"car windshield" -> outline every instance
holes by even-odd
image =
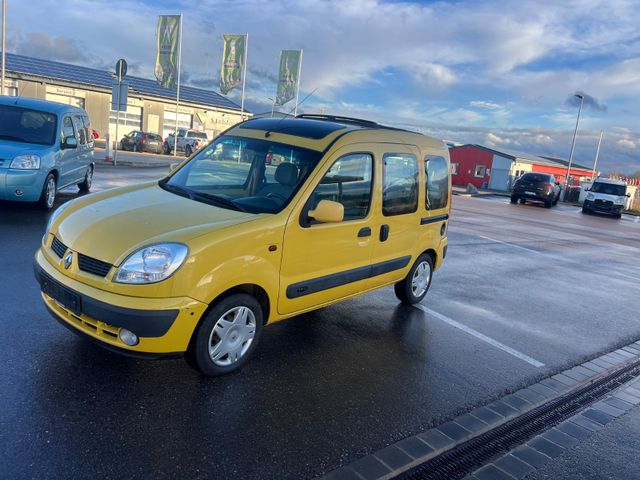
[[[222,136],[205,148],[169,178],[160,182],[160,186],[166,190],[189,198],[225,208],[254,213],[277,213],[287,206],[293,196],[316,166],[321,157],[322,153],[294,146],[262,140],[228,136]],[[273,161],[274,156],[281,160],[276,166]]]
[[[602,182],[596,182],[591,186],[591,191],[595,193],[600,193],[609,195],[622,196],[626,195],[626,186],[622,185],[611,184]]]
[[[34,144],[47,145],[52,145],[56,138],[57,122],[56,115],[49,113],[20,107],[11,105],[0,105],[0,140],[7,140]]]
[[[526,174],[521,177],[521,180],[528,182],[539,183],[543,182],[547,183],[550,182],[550,177],[547,175],[541,174],[537,174],[533,173],[535,174]]]
[[[190,132],[188,136],[207,140],[207,134],[204,132]]]

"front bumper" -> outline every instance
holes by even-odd
[[[592,211],[613,214],[619,214],[623,211],[624,205],[616,205],[611,202],[597,202],[593,201],[585,200],[583,204],[584,208]]]
[[[187,297],[177,298],[147,298],[127,296],[108,292],[82,283],[66,276],[50,265],[42,253],[38,251],[35,259],[34,272],[41,289],[41,294],[47,308],[55,317],[71,329],[112,350],[135,356],[154,357],[179,354],[187,349],[193,332],[208,305]],[[139,337],[139,343],[134,346],[128,346],[121,341],[118,335],[121,328],[126,328]]]
[[[34,202],[39,199],[43,188],[44,182],[43,172],[39,170],[0,169],[0,200],[15,201],[23,201]]]

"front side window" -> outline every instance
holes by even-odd
[[[486,166],[482,165],[478,165],[475,167],[474,176],[478,178],[482,178],[485,176],[486,170]]]
[[[0,139],[3,140],[44,145],[51,145],[56,141],[57,120],[55,115],[45,112],[9,105],[0,105]]]
[[[383,215],[388,216],[412,213],[417,210],[418,194],[418,166],[416,157],[409,154],[385,154],[383,158]]]
[[[344,221],[366,218],[368,214],[371,202],[373,157],[369,154],[363,153],[357,153],[344,156],[337,160],[323,177],[310,198],[309,209],[315,209],[321,200],[329,200],[341,203],[344,207]]]
[[[226,208],[256,213],[277,213],[285,207],[319,162],[322,153],[294,146],[263,140],[238,137],[223,136],[203,149],[173,175],[168,179],[160,182],[160,186],[169,191],[199,201]],[[266,159],[270,152],[283,160],[277,165],[267,165]]]
[[[426,156],[424,160],[426,181],[426,207],[429,211],[447,207],[448,202],[449,192],[449,187],[448,162],[443,156]]]

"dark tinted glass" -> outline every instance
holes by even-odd
[[[8,140],[29,143],[47,145],[52,145],[56,139],[56,133],[57,125],[56,116],[45,112],[7,105],[0,105],[0,140]]]
[[[594,182],[591,188],[591,192],[606,194],[610,195],[623,196],[626,194],[626,186],[622,185],[618,185],[601,182]]]
[[[527,173],[522,176],[522,180],[527,182],[544,183],[550,183],[550,175],[546,174],[534,173]]]

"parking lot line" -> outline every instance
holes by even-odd
[[[533,253],[539,254],[542,255],[546,255],[542,252],[541,252],[531,249],[507,242],[484,236],[480,235],[476,235],[480,238],[481,238],[492,241],[496,243],[502,244],[527,251]]]
[[[514,349],[475,330],[452,319],[420,304],[414,305],[414,307],[419,309],[431,316],[436,318],[481,340],[520,359],[538,368],[544,367],[545,364],[525,354]]]

